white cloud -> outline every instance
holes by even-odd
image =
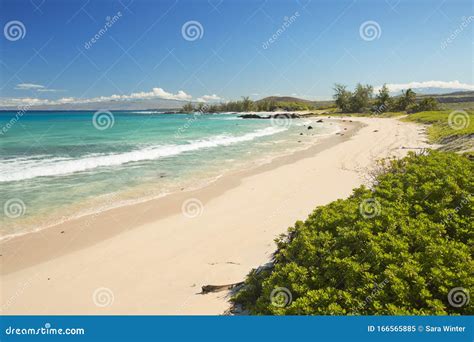
[[[46,88],[38,88],[40,89],[35,89],[39,92],[61,92],[65,90],[62,90],[58,89]]]
[[[108,96],[103,96],[91,98],[81,98],[67,97],[54,100],[35,98],[4,98],[0,99],[0,106],[4,107],[24,105],[50,105],[73,104],[81,104],[101,102],[138,100],[153,99],[161,99],[187,101],[190,101],[194,98],[180,89],[177,93],[171,93],[164,90],[163,88],[155,87],[151,91],[145,92],[137,92],[129,94],[119,95],[115,94]],[[24,83],[16,86],[22,89],[31,89],[45,92],[54,90],[40,85]],[[204,102],[215,100],[220,100],[221,98],[215,94],[211,95],[204,95],[196,100]]]
[[[434,88],[451,89],[474,90],[474,85],[470,84],[462,83],[456,80],[454,81],[432,81],[414,82],[398,84],[387,84],[387,86],[391,92],[398,92],[402,90],[405,90],[409,88],[415,89],[422,88]],[[383,86],[378,86],[373,90],[377,91]]]
[[[21,84],[17,84],[14,89],[19,90],[25,90],[43,92],[58,92],[63,90],[48,88],[44,85],[29,83],[19,83]]]
[[[21,83],[16,85],[15,89],[20,90],[33,90],[44,89],[45,87],[45,86],[37,84],[29,83]]]
[[[205,95],[201,97],[200,97],[195,101],[199,102],[203,102],[216,101],[223,99],[215,94],[211,94],[213,95]]]
[[[192,96],[187,94],[181,90],[177,92],[179,93],[174,94],[167,92],[161,88],[154,88],[149,92],[145,92],[133,93],[129,95],[113,95],[109,97],[101,97],[101,98],[113,100],[122,100],[143,99],[147,99],[158,98],[174,100],[191,100]]]

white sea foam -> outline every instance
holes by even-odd
[[[112,167],[121,165],[132,162],[151,160],[178,155],[182,153],[221,146],[225,146],[253,140],[257,138],[272,135],[286,130],[286,128],[280,127],[269,127],[239,136],[231,136],[221,135],[202,140],[191,141],[187,144],[173,145],[165,145],[151,146],[140,149],[127,152],[110,154],[90,154],[77,159],[69,158],[57,158],[50,156],[44,159],[38,160],[38,158],[28,158],[0,160],[0,182],[9,182],[49,176],[62,176],[78,172],[86,171],[102,167]]]

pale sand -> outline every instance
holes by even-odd
[[[268,165],[226,176],[203,189],[190,192],[185,191],[165,198],[131,206],[119,208],[6,241],[1,243],[1,306],[3,314],[221,314],[229,307],[227,291],[204,295],[198,294],[203,284],[225,284],[242,281],[250,269],[266,263],[275,249],[273,239],[298,220],[304,220],[315,207],[350,195],[353,188],[365,183],[368,168],[379,158],[406,155],[408,148],[425,147],[423,128],[414,124],[401,122],[394,119],[349,118],[355,123],[342,122],[345,135],[329,137],[308,150],[278,159]],[[182,202],[190,198],[198,198],[205,207],[200,217],[188,218],[181,213]],[[94,303],[94,293],[97,289],[96,302],[109,305],[99,306]]]

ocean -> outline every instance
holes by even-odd
[[[0,239],[36,230],[87,214],[99,212],[114,207],[156,198],[174,192],[202,187],[226,173],[263,164],[280,155],[289,154],[296,150],[306,148],[322,135],[334,133],[337,127],[325,123],[313,124],[314,130],[308,130],[311,119],[285,119],[269,120],[241,119],[235,114],[165,114],[152,111],[122,112],[93,111],[75,112],[28,112],[0,112],[0,203],[2,207],[0,222]]]

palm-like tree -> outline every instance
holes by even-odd
[[[416,102],[416,93],[410,88],[405,91],[402,90],[402,94],[399,100],[399,106],[398,106],[400,110],[406,110],[411,106],[412,106],[417,103]]]

